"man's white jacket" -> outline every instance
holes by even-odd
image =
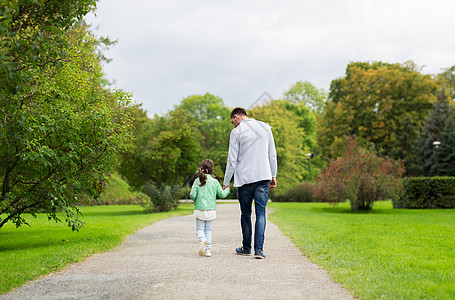
[[[235,128],[231,131],[228,158],[224,180],[224,185],[228,186],[234,174],[234,187],[240,187],[246,184],[252,183],[264,180],[270,180],[277,175],[277,158],[274,140],[270,125],[269,124],[249,118],[244,120]]]

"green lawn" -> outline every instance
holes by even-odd
[[[120,206],[114,205],[111,206],[81,207],[83,214],[82,219],[85,223],[85,227],[78,232],[72,232],[65,223],[56,223],[52,221],[47,221],[46,215],[40,215],[36,218],[28,218],[31,228],[25,225],[17,230],[13,224],[7,224],[0,229],[0,295],[20,285],[41,275],[62,269],[67,264],[79,261],[94,253],[106,251],[119,245],[128,235],[145,226],[166,218],[193,213],[193,205],[181,205],[178,210],[167,213],[160,213],[146,214],[143,208],[137,205],[126,205]]]
[[[311,260],[328,270],[333,279],[352,291],[356,297],[363,299],[455,299],[455,210],[420,210],[392,209],[391,202],[378,202],[371,212],[354,213],[350,211],[348,204],[332,207],[325,203],[271,203],[268,207],[274,211],[269,217]]]

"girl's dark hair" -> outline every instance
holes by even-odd
[[[214,164],[213,166],[213,161],[209,159],[205,159],[201,162],[200,166],[200,170],[201,169],[199,174],[200,186],[204,186],[206,183],[207,178],[206,174],[210,174],[210,176],[213,172],[213,170]]]

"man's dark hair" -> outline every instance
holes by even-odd
[[[232,110],[231,115],[230,114],[231,120],[234,116],[235,115],[242,115],[247,116],[247,114],[245,110],[246,109],[240,108],[242,107],[237,107]]]

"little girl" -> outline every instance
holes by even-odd
[[[226,198],[230,191],[229,186],[223,190],[219,182],[210,175],[213,173],[213,160],[205,159],[200,163],[199,177],[194,181],[190,195],[191,199],[195,201],[194,211],[194,215],[196,218],[196,233],[201,244],[199,255],[209,257],[211,256],[212,226],[212,222],[216,217],[216,197],[217,193],[221,198]]]

